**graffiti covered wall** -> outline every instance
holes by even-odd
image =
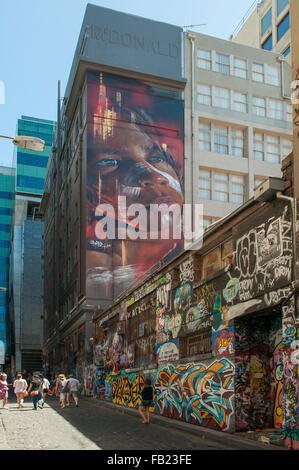
[[[133,408],[138,408],[141,403],[141,393],[145,379],[145,375],[142,371],[128,374],[123,371],[118,374],[113,372],[107,375],[105,382],[106,384],[106,390],[105,394],[106,398],[110,400],[117,405],[121,405]],[[153,385],[156,378],[156,371],[146,374],[146,378],[151,378]]]
[[[208,280],[200,279],[200,266],[209,266],[209,253],[201,258],[191,255],[133,291],[126,300],[124,348],[134,347],[134,356],[130,366],[138,368],[139,372],[130,373],[116,369],[109,373],[105,382],[106,397],[123,406],[136,407],[140,404],[144,370],[156,367],[154,412],[195,424],[225,431],[240,431],[272,428],[281,429],[292,443],[297,440],[298,411],[298,369],[290,359],[296,348],[297,329],[291,283],[292,277],[291,214],[287,204],[276,201],[233,227],[233,236],[226,245],[228,264],[222,264],[220,247],[211,252],[216,266],[215,271],[210,268]]]
[[[156,396],[156,401],[155,410],[165,416],[179,419],[193,424],[197,424],[215,429],[226,430],[230,428],[230,420],[233,414],[234,376],[234,367],[233,363],[225,359],[220,359],[213,362],[208,365],[200,364],[187,364],[175,366],[169,365],[160,370],[155,384]]]

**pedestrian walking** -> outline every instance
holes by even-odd
[[[70,405],[70,398],[73,397],[76,407],[78,407],[78,396],[80,384],[79,380],[74,377],[73,374],[70,374],[68,380],[69,393],[68,394],[68,402]]]
[[[68,385],[68,381],[65,376],[64,374],[59,374],[56,382],[55,393],[56,396],[59,396],[61,408],[65,408],[65,402],[67,398],[67,395],[69,390]]]
[[[150,407],[154,407],[153,398],[153,388],[151,384],[151,380],[147,378],[144,383],[144,386],[141,393],[142,400],[141,404],[138,409],[139,413],[143,419],[142,424],[149,424],[150,422]]]
[[[3,409],[6,409],[6,407],[8,396],[8,389],[9,391],[7,380],[7,374],[3,373],[0,373],[0,400],[3,399]]]
[[[37,406],[42,409],[42,397],[43,383],[43,379],[41,378],[37,375],[33,375],[32,380],[29,386],[28,391],[32,397],[34,410],[37,410]]]
[[[17,400],[17,408],[24,408],[23,402],[24,400],[24,393],[26,392],[28,385],[27,381],[24,378],[23,380],[22,374],[17,374],[17,379],[13,382],[14,392],[16,394]]]
[[[40,373],[40,377],[43,381],[42,386],[42,407],[44,407],[46,395],[49,393],[50,389],[50,383],[48,379],[41,374]]]

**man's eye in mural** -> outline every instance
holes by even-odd
[[[110,169],[112,168],[113,169],[118,167],[119,162],[117,159],[110,157],[112,158],[104,158],[96,163],[96,167],[101,171],[101,170]]]
[[[159,155],[155,155],[155,156],[150,157],[146,160],[150,163],[155,164],[165,162],[165,160],[163,156]]]

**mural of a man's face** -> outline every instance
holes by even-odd
[[[136,80],[118,77],[103,73],[99,75],[90,75],[91,79],[88,83],[87,100],[87,166],[86,170],[87,200],[87,224],[86,231],[87,253],[87,282],[94,296],[101,295],[96,285],[100,285],[105,297],[109,293],[110,286],[116,286],[114,293],[121,291],[123,285],[129,285],[166,257],[170,257],[181,249],[183,241],[180,235],[181,211],[184,203],[183,186],[184,159],[183,154],[183,107],[180,99],[174,99]],[[105,234],[105,210],[108,211],[106,219],[115,227],[116,233],[111,237]],[[126,228],[125,238],[118,237],[119,227]],[[139,232],[140,237],[130,238],[133,233]],[[170,236],[164,236],[167,229]],[[138,204],[138,208],[132,206]]]
[[[114,135],[97,150],[92,151],[94,155],[90,164],[90,174],[94,175],[94,185],[98,184],[99,176],[101,180],[101,198],[105,202],[116,206],[118,195],[127,197],[127,205],[135,203],[142,204],[146,207],[152,204],[183,204],[183,197],[181,185],[173,160],[158,142],[145,133],[136,125],[129,124],[127,128],[117,128]]]

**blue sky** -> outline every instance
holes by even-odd
[[[0,80],[5,86],[5,103],[0,105],[0,134],[13,136],[16,132],[17,119],[24,115],[56,120],[57,104],[57,82],[61,79],[62,95],[65,89],[86,6],[89,3],[175,25],[182,26],[206,23],[205,26],[191,28],[195,31],[225,39],[229,38],[253,2],[252,0],[110,0],[2,0],[0,12]],[[13,145],[5,139],[0,139],[0,165],[11,165],[13,156]]]

